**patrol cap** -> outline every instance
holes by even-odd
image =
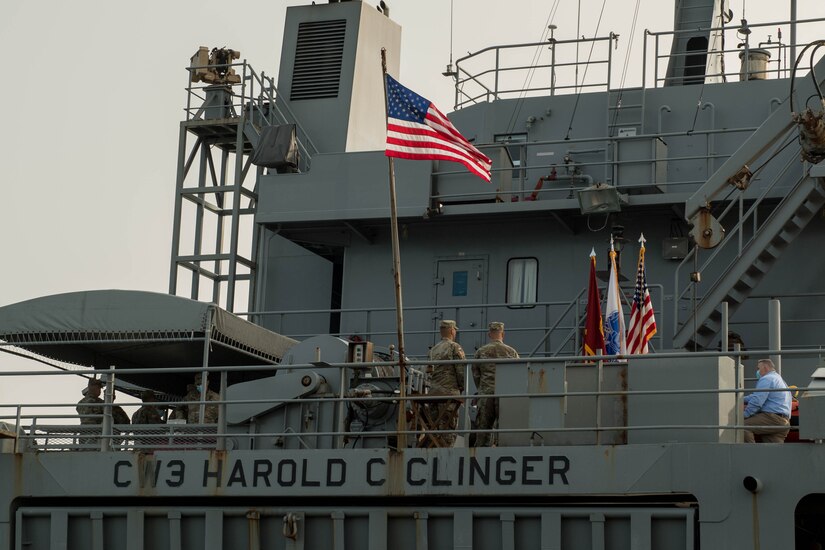
[[[441,329],[448,328],[453,328],[457,330],[458,329],[456,321],[452,320],[442,320],[440,323],[440,327]]]
[[[502,322],[495,321],[489,323],[489,330],[492,331],[503,331],[504,329],[504,323]]]
[[[96,386],[100,388],[102,388],[104,384],[103,385],[103,380],[91,378],[93,379],[89,379],[87,386],[88,387]]]

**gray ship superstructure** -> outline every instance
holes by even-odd
[[[288,8],[277,82],[227,48],[200,48],[189,62],[185,120],[181,121],[169,294],[104,289],[43,297],[0,308],[1,348],[59,367],[41,375],[98,377],[105,382],[103,413],[82,424],[73,404],[3,404],[0,445],[0,549],[307,549],[820,548],[825,544],[825,366],[821,243],[825,241],[825,138],[822,43],[796,43],[798,27],[822,28],[825,20],[793,12],[791,20],[757,25],[733,20],[724,2],[679,2],[672,32],[644,32],[641,87],[616,87],[620,62],[612,57],[618,35],[493,46],[457,60],[444,73],[455,82],[454,125],[494,162],[489,185],[452,162],[395,160],[406,358],[398,358],[381,54],[386,48],[388,73],[415,90],[399,73],[401,32],[385,3],[335,2]],[[467,357],[485,343],[488,323],[499,320],[522,358],[498,362],[495,387],[501,405],[493,447],[469,448],[475,399],[472,382],[461,396],[457,443],[448,445],[434,412],[443,396],[429,391],[427,354],[444,319],[456,320]],[[607,249],[613,239],[629,316],[641,232],[647,239],[646,272],[658,328],[648,355],[582,357],[590,249],[595,249],[602,293],[607,283]],[[743,444],[743,397],[753,385],[755,359],[770,356],[796,391],[793,428],[786,444]],[[167,423],[120,425],[111,417],[113,391],[138,395],[150,389]],[[188,407],[200,417],[217,405],[217,423],[204,424],[173,418]],[[790,42],[757,38],[778,24]],[[207,377],[196,400],[188,386],[197,372]],[[31,373],[1,372],[5,384]]]

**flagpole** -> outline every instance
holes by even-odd
[[[388,156],[389,168],[389,180],[393,266],[396,307],[397,333],[399,360],[399,393],[400,403],[397,421],[397,448],[402,449],[406,448],[407,431],[406,414],[406,376],[403,319],[402,292],[400,265],[400,250],[397,217],[394,164],[393,157]],[[387,74],[386,63],[386,48],[381,48],[382,77],[384,89],[385,107],[385,127],[387,127],[388,117],[388,107],[386,78]]]

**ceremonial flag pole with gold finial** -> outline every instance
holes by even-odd
[[[627,354],[626,343],[624,318],[621,306],[621,296],[618,281],[618,275],[616,263],[616,255],[613,236],[611,236],[610,245],[610,264],[607,301],[604,324],[605,350],[605,355],[616,355],[623,356]]]
[[[583,343],[583,355],[589,356],[596,355],[600,355],[604,353],[605,345],[603,323],[601,308],[601,301],[596,274],[596,254],[593,248],[590,255],[590,269],[588,291],[588,296]]]
[[[631,310],[629,326],[627,337],[627,349],[629,354],[646,354],[649,350],[648,342],[657,332],[656,324],[648,287],[646,283],[645,264],[645,239],[642,233],[639,240],[640,247],[635,290]]]

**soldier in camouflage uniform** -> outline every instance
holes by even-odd
[[[104,402],[100,397],[103,381],[96,379],[90,379],[83,393],[84,397],[77,403],[76,410],[79,416],[81,414],[80,423],[83,426],[88,426],[101,425],[103,420],[104,409],[102,405]],[[99,439],[95,438],[79,437],[79,443],[85,445],[93,445],[99,443]],[[82,432],[87,434],[87,431]]]
[[[150,390],[145,390],[141,392],[141,398],[144,404],[132,415],[132,425],[145,425],[164,424],[162,411],[152,403],[156,400],[154,392]],[[136,447],[154,444],[162,445],[165,439],[152,435],[165,433],[163,428],[154,429],[150,428],[139,428],[133,432]]]
[[[464,391],[465,385],[464,364],[431,366],[430,385],[430,394],[434,396],[460,396]],[[463,349],[455,340],[457,329],[456,322],[451,320],[441,320],[440,329],[441,340],[430,349],[429,360],[465,360],[465,355]],[[440,400],[432,407],[433,411],[432,416],[439,421],[435,429],[456,431],[458,422],[458,412],[461,402],[454,399],[450,400]],[[454,445],[456,433],[442,434],[441,439],[449,446]]]
[[[112,412],[112,418],[113,424],[122,425],[127,425],[131,423],[129,417],[122,407],[113,404],[111,408]],[[112,403],[114,403],[117,394],[113,392],[112,397]]]
[[[498,418],[498,398],[484,397],[482,396],[495,394],[496,363],[481,363],[473,365],[473,376],[479,395],[475,429],[481,430],[489,430],[493,428]],[[515,349],[503,343],[504,335],[504,324],[500,322],[490,322],[488,335],[489,343],[479,348],[475,354],[475,359],[498,358],[518,358],[519,356]],[[491,433],[478,433],[472,443],[473,446],[489,446],[495,441]]]
[[[150,390],[144,390],[141,394],[141,398],[144,404],[134,413],[131,420],[133,425],[142,424],[161,424],[164,422],[160,411],[157,406],[150,404],[155,401],[155,394]]]
[[[200,423],[199,413],[201,396],[201,385],[202,375],[199,373],[195,375],[194,382],[195,386],[194,391],[190,391],[184,398],[185,401],[190,402],[187,406],[187,424],[196,424]],[[218,420],[218,406],[206,404],[204,418],[202,423],[207,424],[215,424]],[[206,401],[220,401],[219,395],[207,387],[206,392]]]
[[[130,424],[130,420],[129,417],[122,407],[113,404],[111,408],[112,420],[113,425],[121,426]],[[115,445],[124,445],[127,440],[125,439],[118,439],[116,438],[111,441]],[[126,432],[113,427],[113,433],[125,434]],[[112,403],[114,403],[117,394],[113,391],[112,398]]]

